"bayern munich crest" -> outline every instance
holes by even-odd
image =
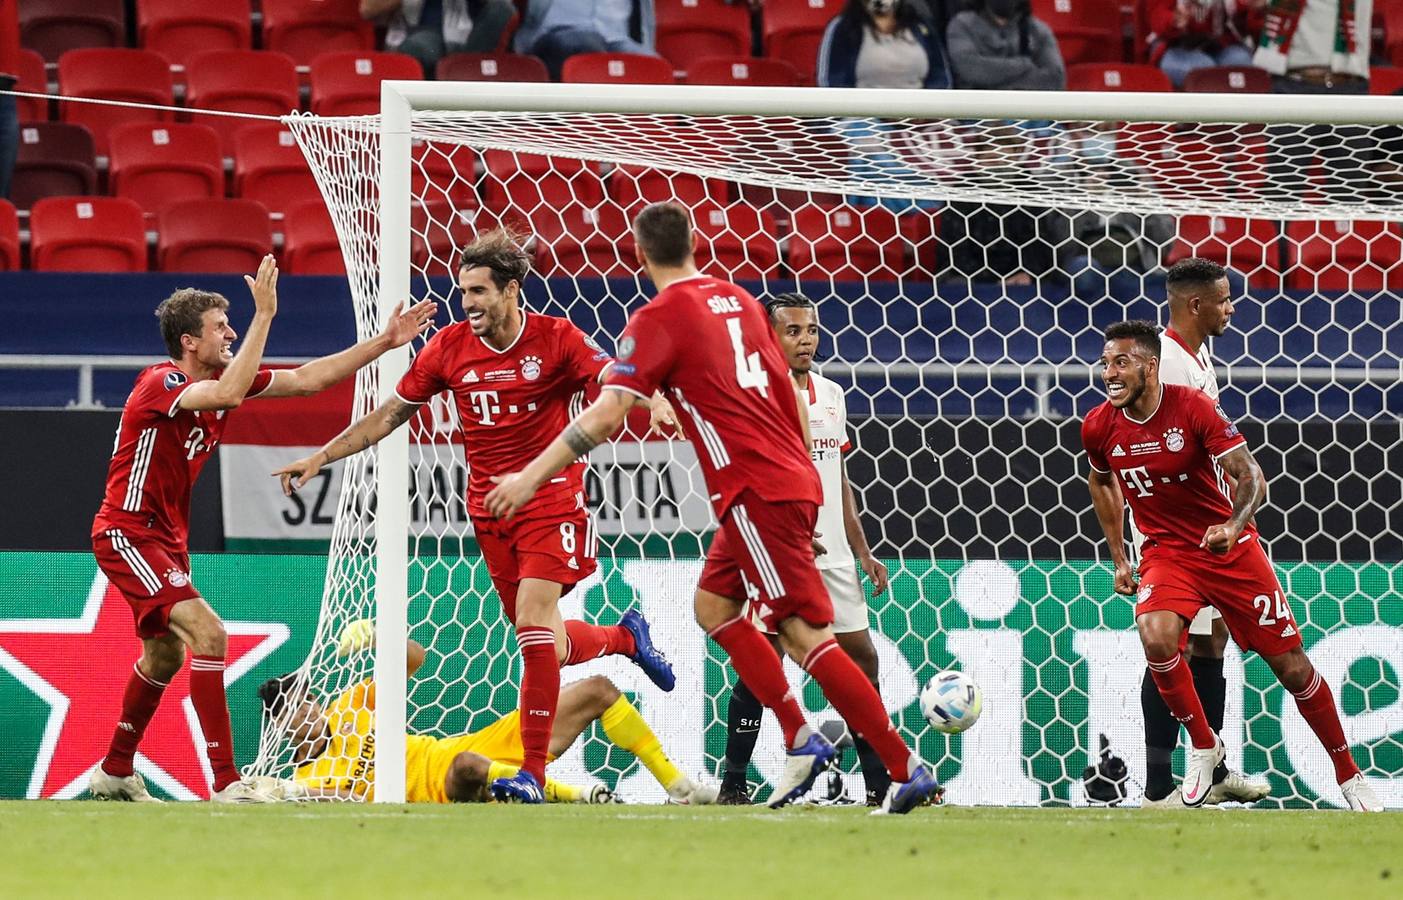
[[[1137,603],[1145,603],[1150,598],[1153,588],[1153,584],[1144,584],[1139,589],[1137,596]]]
[[[521,366],[522,377],[528,381],[533,381],[538,379],[541,374],[541,360],[533,356],[529,356],[523,359]]]
[[[1165,445],[1168,450],[1172,452],[1177,452],[1183,449],[1185,445],[1185,441],[1182,430],[1177,428],[1173,428],[1165,433]]]
[[[173,587],[180,588],[189,584],[189,576],[185,573],[175,569],[171,569],[166,572],[166,578],[169,584]]]

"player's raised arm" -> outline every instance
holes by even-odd
[[[271,324],[277,310],[277,288],[278,270],[274,257],[269,253],[262,261],[256,276],[244,276],[254,300],[255,312],[241,346],[219,378],[196,381],[181,394],[178,403],[180,408],[188,410],[224,410],[236,408],[244,399],[260,366]],[[182,341],[189,341],[186,350],[197,349],[201,340],[222,339],[224,354],[237,336],[222,315],[218,334],[184,335]]]
[[[1215,553],[1226,554],[1235,544],[1255,513],[1266,499],[1267,485],[1264,473],[1244,443],[1229,451],[1216,460],[1233,486],[1233,509],[1231,518],[1225,523],[1207,528],[1201,546]]]
[[[427,330],[437,312],[437,303],[431,300],[424,300],[404,312],[404,302],[398,304],[385,327],[379,334],[337,353],[322,357],[291,370],[279,370],[272,382],[259,397],[309,396],[317,393],[337,383],[390,350],[404,345]]]
[[[279,477],[285,494],[290,495],[318,474],[322,468],[330,463],[362,451],[377,443],[411,418],[421,404],[412,404],[396,396],[390,398],[373,411],[354,423],[310,456],[300,459],[271,474]]]

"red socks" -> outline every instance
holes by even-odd
[[[133,758],[147,726],[159,705],[167,684],[148,677],[140,670],[139,665],[134,665],[123,695],[121,715],[111,742],[108,753],[102,764],[103,771],[118,777],[127,777],[133,774]]]
[[[213,789],[216,793],[239,779],[240,775],[233,762],[233,750],[230,721],[224,682],[225,660],[221,657],[194,655],[190,664],[190,694],[206,743],[207,753],[213,776]]]
[[[786,747],[793,747],[799,731],[807,726],[806,720],[791,691],[779,659],[770,645],[755,627],[743,617],[735,617],[708,633],[727,653],[741,680],[761,703],[775,713],[783,732]]]
[[[515,630],[523,661],[523,673],[520,694],[520,730],[523,749],[522,771],[529,772],[542,787],[545,783],[545,769],[551,732],[560,690],[560,669],[557,655],[555,634],[551,628],[538,626],[520,626]]]
[[[623,626],[604,626],[594,625],[578,620],[566,620],[565,625],[567,640],[567,656],[563,665],[575,665],[607,655],[616,654],[630,656],[636,652],[635,642],[631,633]]]
[[[1159,692],[1175,719],[1185,726],[1194,748],[1205,749],[1213,747],[1216,738],[1206,719],[1202,705],[1194,686],[1192,675],[1181,654],[1175,654],[1172,658],[1163,660],[1151,660],[1147,658],[1147,663]]]
[[[862,672],[831,637],[812,649],[803,661],[802,666],[820,685],[826,698],[849,725],[857,736],[864,738],[880,757],[893,781],[905,783],[911,776],[912,753],[896,731],[882,704],[879,694]]]
[[[1320,740],[1330,757],[1335,769],[1337,783],[1342,784],[1360,772],[1349,748],[1335,704],[1332,692],[1318,672],[1314,671],[1313,676],[1306,688],[1299,693],[1293,693],[1301,715]]]

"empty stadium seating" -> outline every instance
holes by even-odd
[[[14,89],[22,92],[47,93],[47,78],[44,59],[37,52],[27,49],[20,49],[18,80]],[[20,121],[42,121],[49,118],[48,101],[38,98],[16,97],[18,114]]]
[[[576,203],[562,208],[545,223],[545,228],[537,228],[537,270],[544,276],[630,277],[638,271],[634,250],[634,242],[624,211],[615,204],[606,202],[590,209]]]
[[[1281,228],[1278,222],[1218,216],[1185,216],[1179,220],[1177,239],[1166,261],[1167,266],[1190,256],[1207,258],[1246,276],[1250,286],[1258,288],[1279,288],[1281,281]]]
[[[8,200],[0,199],[0,271],[10,271],[19,269],[21,264],[18,217],[15,207]]]
[[[235,137],[235,194],[241,198],[259,201],[272,212],[281,212],[303,202],[322,199],[314,177],[291,132],[279,123],[256,124],[239,131]]]
[[[344,275],[346,270],[334,225],[324,204],[319,200],[300,204],[285,211],[283,223],[284,245],[280,264],[289,274],[304,275]]]
[[[1186,92],[1227,93],[1272,93],[1273,87],[1271,75],[1263,69],[1250,67],[1214,66],[1195,70],[1189,73],[1184,81],[1183,88]]]
[[[566,59],[561,72],[561,82],[573,83],[671,84],[675,83],[671,64],[659,57],[638,54],[616,53],[586,53],[572,56]]]
[[[851,281],[875,280],[895,280],[903,269],[904,246],[899,233],[896,216],[884,207],[876,206],[864,209],[842,206],[830,208],[807,204],[795,211],[792,221],[793,232],[787,241],[789,265],[799,279]]]
[[[1120,20],[1120,0],[1032,0],[1031,7],[1033,14],[1048,24],[1057,39],[1064,63],[1069,66],[1082,63],[1119,62],[1122,58],[1122,30]]]
[[[48,62],[56,62],[66,51],[79,48],[124,46],[126,26],[124,0],[24,0],[19,9],[20,45],[36,51]]]
[[[657,52],[677,70],[688,72],[698,61],[713,57],[749,57],[752,42],[749,7],[744,3],[728,3],[723,0],[655,0]]]
[[[546,82],[550,80],[546,66],[538,57],[522,54],[500,53],[458,53],[446,55],[437,62],[435,74],[437,79],[443,81],[487,81]]]
[[[143,48],[159,53],[173,64],[185,65],[191,56],[201,52],[230,49],[250,49],[252,40],[250,0],[219,0],[215,2],[196,2],[192,0],[137,0],[137,15],[139,42]]]
[[[41,271],[92,272],[138,272],[147,270],[146,237],[142,210],[135,202],[125,198],[103,197],[52,197],[38,201],[31,210],[30,219],[32,268]]]
[[[1287,279],[1288,287],[1295,290],[1348,291],[1359,293],[1373,293],[1383,289],[1403,287],[1403,239],[1396,224],[1377,221],[1295,221],[1288,223],[1286,231],[1291,254]]]
[[[827,23],[843,9],[843,0],[767,0],[762,9],[762,28],[764,51],[767,57],[782,59],[792,63],[800,75],[803,84],[813,84],[819,46]]]
[[[484,180],[484,202],[489,210],[499,215],[511,210],[524,214],[535,221],[539,214],[576,204],[591,208],[599,205],[605,198],[604,185],[594,164],[568,158],[552,158],[531,154],[514,154],[508,151],[488,150],[484,155],[487,174]]]
[[[256,201],[234,199],[213,198],[184,201],[167,206],[160,216],[157,257],[160,270],[170,272],[250,273],[257,271],[261,258],[273,250],[272,230],[268,210]]]
[[[411,173],[411,192],[415,201],[430,208],[462,211],[478,208],[479,202],[475,186],[477,165],[480,158],[478,151],[467,146],[440,141],[434,142],[416,139],[412,150],[414,163]]]
[[[143,50],[119,48],[74,50],[64,54],[58,63],[60,93],[65,95],[168,106],[173,103],[173,85],[168,63],[158,54]],[[173,113],[165,111],[82,103],[64,103],[59,105],[61,121],[85,125],[92,131],[98,156],[107,154],[108,132],[114,126],[129,122],[167,122],[173,120]]]
[[[644,167],[621,165],[611,171],[608,182],[610,197],[623,209],[633,211],[652,202],[675,200],[691,207],[704,202],[719,205],[728,203],[729,186],[719,179],[704,179],[698,176],[684,173],[663,171]]]
[[[224,193],[224,170],[218,135],[206,125],[183,123],[129,123],[113,128],[110,133],[109,176],[108,181],[110,194],[134,199],[148,214],[159,215],[170,205],[188,200],[222,197]]]
[[[793,65],[781,59],[738,57],[713,57],[696,61],[687,70],[686,83],[700,85],[780,86],[789,87],[799,85],[800,75]]]
[[[265,115],[280,116],[296,110],[299,105],[299,89],[295,64],[290,57],[275,51],[234,50],[208,50],[191,56],[186,63],[187,94],[186,103],[188,107]],[[225,156],[233,156],[235,133],[250,124],[250,120],[223,116],[194,116],[193,120],[211,127],[219,134]]]
[[[318,54],[339,51],[371,52],[375,47],[374,27],[360,17],[358,0],[262,0],[263,33],[263,48],[288,54],[298,65],[309,65]]]
[[[1156,66],[1145,64],[1099,63],[1083,63],[1067,66],[1067,89],[1074,91],[1168,92],[1174,89],[1166,74]]]
[[[81,196],[95,193],[97,188],[97,170],[92,136],[84,126],[62,123],[32,122],[22,125],[10,198],[19,209],[28,209],[44,197],[65,196]]]
[[[733,280],[756,280],[775,275],[780,255],[774,219],[769,213],[741,203],[724,206],[699,207],[694,212],[694,224],[697,236],[697,265],[701,270],[720,273]]]
[[[327,53],[317,56],[311,64],[311,112],[324,116],[377,115],[380,110],[381,82],[385,80],[417,80],[422,78],[422,68],[416,59],[406,54],[352,51]]]

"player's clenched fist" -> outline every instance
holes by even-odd
[[[275,315],[277,310],[277,283],[279,271],[273,254],[268,254],[263,259],[255,276],[244,275],[244,279],[250,290],[255,304],[255,312],[270,316]]]
[[[1136,594],[1137,588],[1134,570],[1127,561],[1116,564],[1114,576],[1114,589],[1117,593],[1128,596]]]
[[[1233,546],[1241,535],[1241,529],[1234,527],[1231,522],[1209,527],[1206,531],[1200,546],[1216,554],[1226,554]]]
[[[295,491],[303,487],[321,471],[322,465],[319,453],[298,460],[272,473],[275,477],[279,477],[285,495],[290,496]]]

